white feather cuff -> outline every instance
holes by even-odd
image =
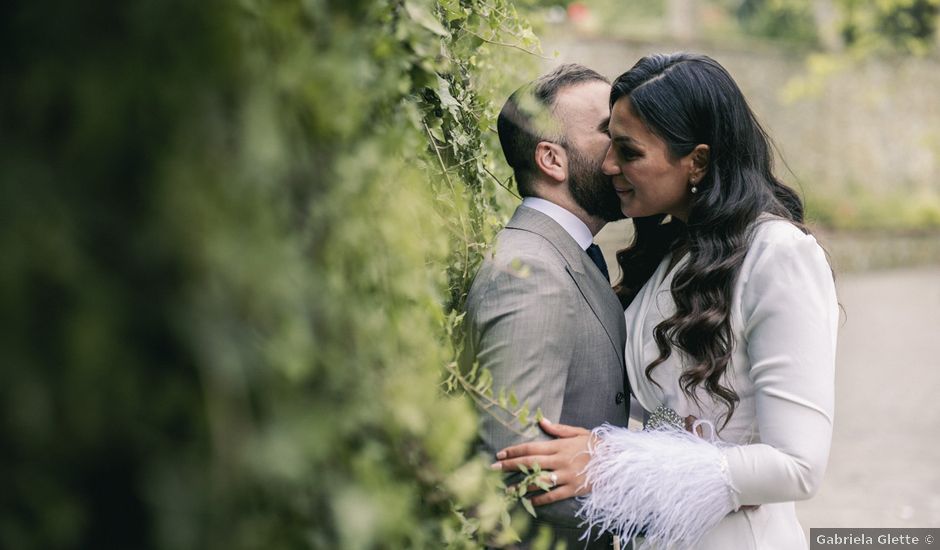
[[[581,500],[579,515],[585,519],[592,532],[594,527],[617,534],[624,546],[642,532],[646,543],[637,548],[693,548],[700,538],[737,507],[728,474],[725,456],[717,445],[682,430],[666,429],[638,432],[605,424],[593,431],[599,442],[591,449],[591,459],[587,469],[587,478],[593,491]]]

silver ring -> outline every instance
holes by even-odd
[[[558,478],[557,474],[553,471],[550,475],[551,487],[554,487],[553,488],[557,486]]]

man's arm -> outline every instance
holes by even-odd
[[[486,275],[486,280],[480,281],[468,308],[468,341],[475,352],[481,369],[488,369],[492,375],[494,395],[498,395],[501,389],[514,392],[520,404],[527,403],[533,416],[538,408],[553,423],[560,420],[568,374],[575,342],[582,327],[575,327],[575,301],[581,297],[563,266],[554,265],[539,258],[520,258],[502,266],[496,265]],[[515,419],[500,411],[481,411],[482,437],[486,450],[493,455],[504,447],[528,441],[550,439],[536,425],[523,432]],[[538,509],[538,519],[575,528],[580,522],[575,518],[578,502],[571,499]]]

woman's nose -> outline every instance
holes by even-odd
[[[620,168],[616,161],[612,145],[608,147],[601,169],[603,173],[608,176],[612,176],[619,175],[621,172]]]

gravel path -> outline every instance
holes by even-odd
[[[912,269],[842,275],[837,281],[840,300],[845,310],[844,323],[841,328],[837,363],[836,414],[833,445],[826,478],[818,495],[812,500],[798,504],[798,513],[808,536],[810,527],[940,527],[940,266]]]

